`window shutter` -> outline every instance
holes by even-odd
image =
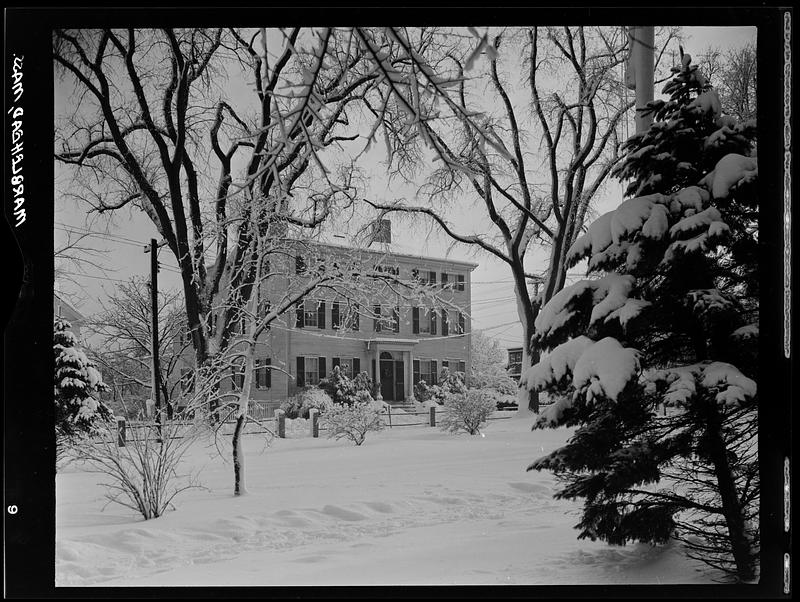
[[[448,283],[448,274],[444,272],[442,273],[441,274],[441,283],[443,288],[446,288]]]
[[[271,358],[266,358],[264,361],[265,368],[263,368],[264,372],[264,382],[266,388],[271,388],[271,369],[268,367],[271,366]]]
[[[296,307],[296,328],[304,328],[304,306],[305,304],[302,300]]]
[[[431,360],[431,375],[432,385],[436,385],[438,381],[438,376],[437,361],[435,360]]]
[[[419,328],[419,307],[412,307],[412,332],[415,334],[419,334],[420,329]]]
[[[459,329],[459,333],[461,334],[465,333],[465,317],[463,313],[459,312],[458,321]]]
[[[464,275],[457,275],[457,290],[460,291],[464,291],[465,289],[465,284]]]
[[[420,379],[420,364],[419,360],[414,359],[416,360],[413,360],[413,383],[414,385],[418,384],[418,383]]]
[[[449,336],[449,328],[448,315],[447,310],[443,309],[441,317],[442,323],[442,336]]]
[[[318,360],[319,379],[321,380],[326,377],[326,358],[324,357],[319,357]]]
[[[355,331],[359,331],[360,327],[360,315],[358,312],[358,305],[356,308],[356,312],[353,317],[353,330]]]
[[[326,310],[326,304],[324,301],[320,301],[318,305],[317,311],[318,321],[318,328],[325,329],[326,325],[325,326]]]
[[[374,319],[374,332],[381,332],[381,305],[374,305],[373,309],[373,313],[376,317]]]
[[[437,314],[436,310],[430,310],[430,333],[433,335],[437,334]]]
[[[340,366],[340,358],[336,357],[333,357],[332,360],[331,368],[332,370],[337,367]]]
[[[393,310],[393,333],[399,333],[400,329],[400,318],[399,307],[395,307]]]
[[[304,385],[304,370],[305,372],[304,363],[304,356],[297,356],[296,361],[297,370],[296,375],[296,386],[301,389]]]
[[[429,274],[429,284],[434,285],[436,284],[437,280],[437,273],[434,271],[430,271]]]
[[[261,366],[262,364],[262,360],[256,358],[255,363],[254,372],[256,388],[263,388],[262,379],[262,374],[263,374]]]
[[[357,376],[360,372],[360,358],[353,358],[352,361],[353,373],[353,377]]]
[[[466,372],[465,367],[465,362],[463,361],[459,361],[458,364],[458,371],[464,373]]]
[[[339,329],[341,326],[340,322],[339,303],[333,301],[331,309],[331,329]]]

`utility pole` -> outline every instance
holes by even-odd
[[[162,423],[160,396],[160,382],[158,323],[158,290],[157,275],[158,271],[157,248],[157,243],[156,239],[151,239],[149,250],[151,257],[151,284],[150,282],[151,296],[152,326],[152,386],[155,416],[159,444],[162,439]]]
[[[635,90],[635,104],[636,114],[635,119],[636,133],[640,133],[648,129],[653,120],[651,114],[644,115],[643,110],[649,102],[654,100],[654,55],[655,43],[653,26],[630,26],[628,30],[630,45],[630,52],[628,66],[628,77],[626,82],[627,88]]]

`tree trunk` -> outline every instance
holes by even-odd
[[[744,582],[749,582],[755,578],[754,556],[751,542],[745,531],[745,522],[732,471],[728,459],[727,448],[721,434],[722,424],[722,419],[713,399],[709,403],[709,419],[706,429],[706,438],[709,456],[713,464],[723,508],[723,513],[727,524],[731,550],[736,566],[738,578]]]
[[[523,326],[522,359],[521,366],[521,374],[524,375],[528,368],[538,362],[539,358],[539,353],[531,350],[530,340],[535,328],[534,324],[535,316],[523,306],[525,302],[521,299],[519,294],[517,294],[518,315]],[[526,387],[519,385],[517,395],[518,408],[515,416],[521,418],[528,418],[532,417],[539,412],[539,396],[538,392],[528,391]]]
[[[246,415],[239,415],[236,424],[232,439],[234,472],[235,482],[234,495],[238,496],[246,493],[245,483],[244,462],[244,456],[241,443],[243,430],[246,419]]]

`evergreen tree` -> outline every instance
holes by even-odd
[[[57,459],[62,458],[69,447],[75,443],[82,437],[95,433],[103,421],[112,419],[112,412],[99,398],[99,393],[107,389],[94,363],[88,359],[84,352],[77,347],[75,335],[69,330],[71,324],[57,316],[54,322],[54,347],[55,363],[54,386],[55,408],[55,425],[57,452]]]
[[[757,388],[758,281],[757,276],[757,162],[754,156],[755,126],[721,114],[718,96],[685,54],[664,92],[670,98],[651,103],[654,125],[626,142],[627,157],[615,175],[632,181],[627,189],[628,200],[590,225],[569,251],[571,266],[587,257],[590,278],[562,290],[543,308],[537,320],[534,342],[550,351],[523,376],[530,390],[546,390],[558,400],[541,414],[534,427],[577,426],[567,445],[532,463],[529,469],[554,471],[564,483],[556,497],[584,499],[579,536],[621,545],[629,541],[662,543],[674,536],[688,544],[689,554],[746,582],[756,576],[758,544]]]

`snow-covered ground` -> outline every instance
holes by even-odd
[[[204,489],[192,489],[176,499],[177,509],[155,520],[145,521],[120,506],[105,504],[99,476],[74,463],[58,474],[56,486],[56,585],[148,586],[271,585],[550,584],[652,584],[711,583],[715,575],[685,557],[677,544],[657,549],[642,544],[619,547],[576,539],[579,504],[552,498],[556,484],[551,473],[524,472],[529,462],[563,443],[570,433],[564,429],[531,432],[529,419],[491,420],[483,436],[451,435],[427,426],[407,426],[370,434],[361,448],[349,442],[296,436],[274,440],[269,448],[258,434],[245,437],[247,496],[233,497],[232,467],[217,455],[213,447],[197,444],[186,458],[187,470],[199,470]]]

